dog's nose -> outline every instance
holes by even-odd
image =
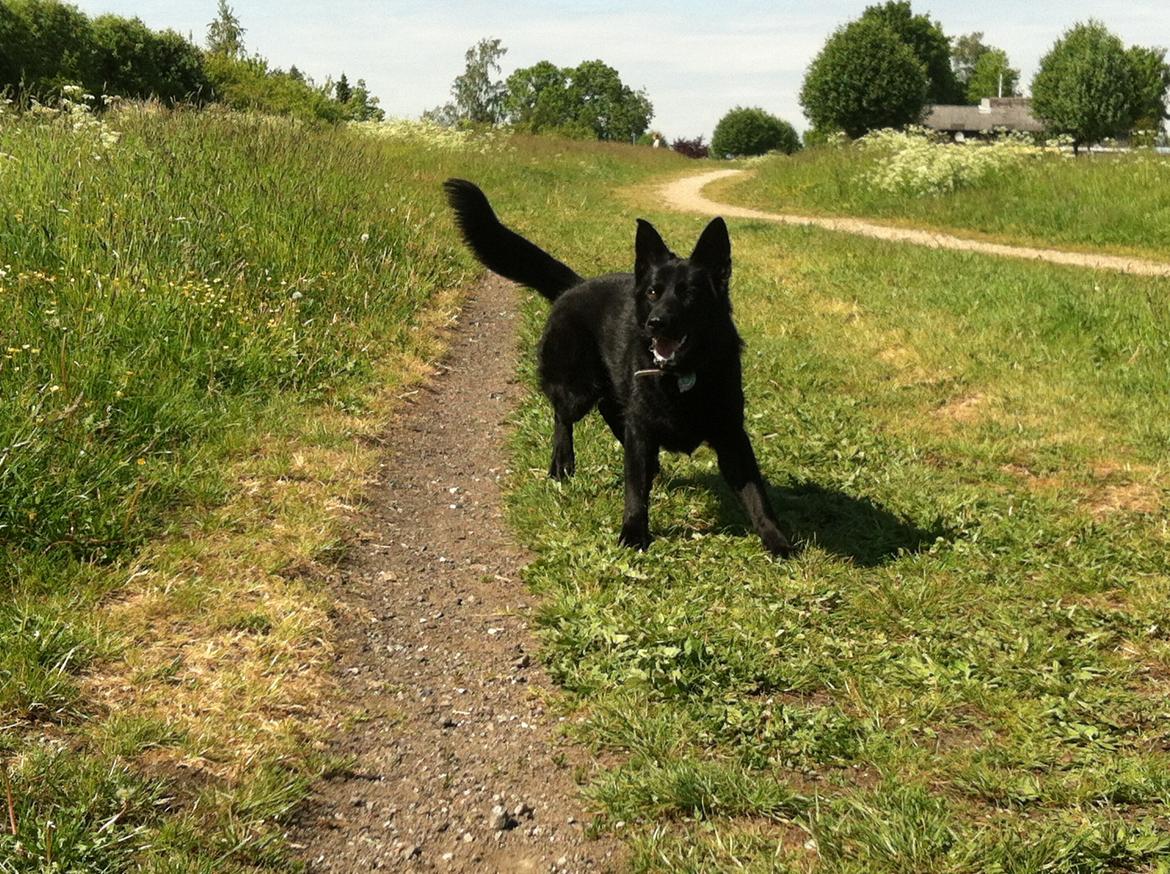
[[[649,330],[654,331],[663,328],[665,324],[665,320],[659,316],[652,316],[647,320],[646,325]]]

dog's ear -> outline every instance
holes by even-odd
[[[729,292],[729,282],[731,274],[731,246],[727,226],[720,216],[710,222],[702,233],[689,260],[709,271],[714,278],[717,290],[726,296]]]
[[[635,245],[635,276],[639,282],[652,268],[671,259],[673,256],[656,229],[647,221],[638,218]]]

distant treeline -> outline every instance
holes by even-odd
[[[66,85],[79,85],[100,104],[106,95],[132,99],[156,99],[169,105],[219,102],[237,108],[332,121],[378,119],[383,114],[361,80],[351,87],[345,76],[319,85],[293,67],[286,71],[271,67],[263,57],[245,55],[242,38],[244,31],[230,8],[221,0],[217,17],[209,25],[206,51],[173,30],[155,31],[138,19],[108,14],[91,18],[74,6],[54,0],[0,0],[0,92],[22,103],[55,101]]]

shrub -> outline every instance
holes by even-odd
[[[841,129],[853,139],[875,129],[901,127],[920,120],[927,96],[928,81],[925,69],[914,53],[889,26],[877,20],[863,19],[836,30],[809,67],[800,94],[800,102],[814,127],[820,129]]]
[[[267,61],[258,57],[243,59],[220,54],[211,54],[206,57],[207,74],[219,100],[232,109],[288,116],[309,120],[320,120],[334,123],[345,119],[345,107],[332,99],[323,89],[314,87],[303,79],[278,70],[269,70]]]
[[[182,101],[207,99],[210,95],[201,51],[175,31],[153,31],[139,20],[104,14],[92,20],[72,5],[44,0],[0,0],[0,91],[7,89],[47,103],[57,99],[66,85],[77,85],[93,95],[111,94],[131,98],[156,98],[170,104]]]
[[[707,158],[709,155],[709,148],[703,141],[703,136],[692,139],[679,138],[674,140],[670,146],[673,150],[687,157],[696,159]]]
[[[880,159],[864,176],[865,184],[882,191],[915,196],[928,196],[946,194],[978,184],[990,177],[1044,154],[1045,150],[1019,137],[1005,137],[990,143],[947,143],[934,140],[920,128],[902,132],[887,129],[872,132],[856,142],[860,148],[877,154]]]
[[[202,55],[198,48],[174,31],[157,32],[150,29],[138,19],[128,19],[113,15],[103,15],[93,20],[92,29],[95,54],[96,80],[91,87],[100,89],[96,93],[132,98],[155,98],[169,104],[209,99],[211,89],[203,65]]]
[[[800,148],[800,141],[792,125],[758,108],[736,107],[727,113],[717,124],[709,150],[717,157],[746,156],[760,155],[770,151],[781,151],[789,155]]]

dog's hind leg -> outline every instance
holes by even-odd
[[[574,422],[563,417],[559,411],[555,411],[552,460],[549,469],[549,476],[554,479],[561,480],[572,476],[575,472],[575,454],[573,438],[573,428]]]
[[[549,470],[549,476],[560,481],[575,474],[575,456],[573,434],[573,426],[590,411],[597,401],[594,393],[580,391],[581,386],[550,385],[545,383],[544,390],[552,404],[554,412],[553,450]]]

